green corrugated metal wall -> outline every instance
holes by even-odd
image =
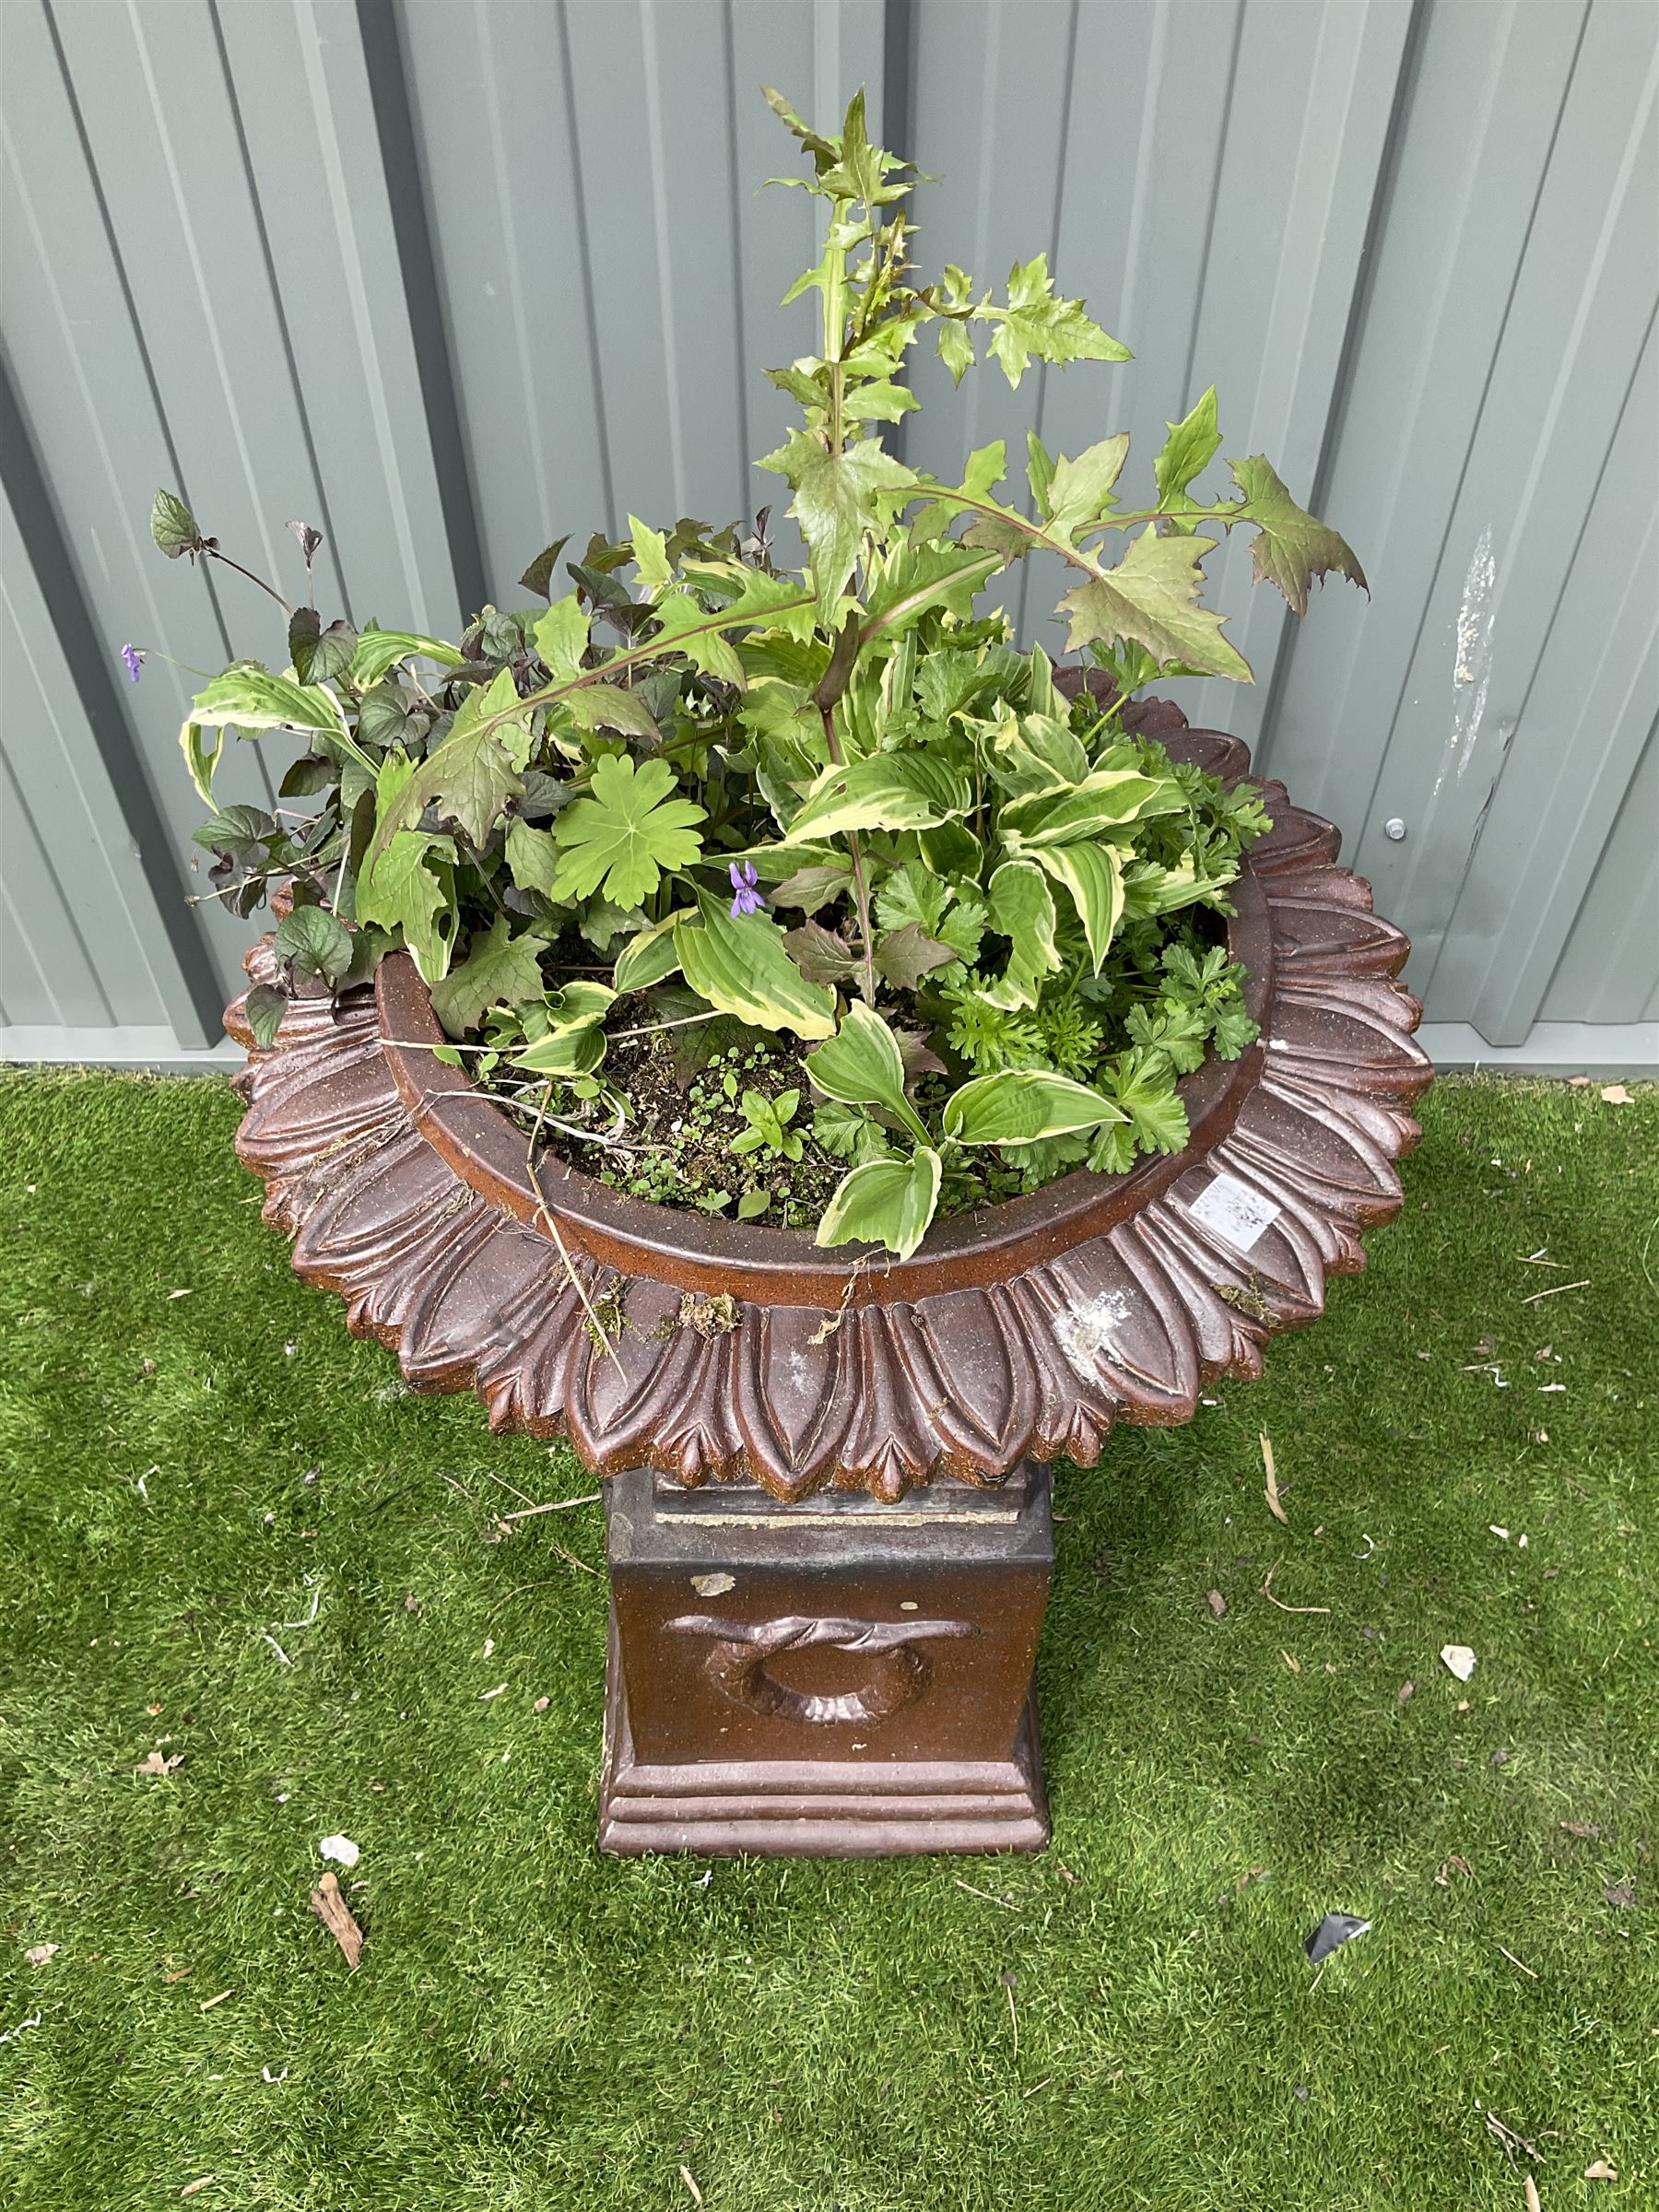
[[[1038,248],[1137,354],[1127,369],[975,380],[906,427],[906,457],[948,470],[969,445],[1037,427],[1060,450],[1127,426],[1139,453],[1214,380],[1230,452],[1263,451],[1362,551],[1372,600],[1334,586],[1301,629],[1246,582],[1241,547],[1211,564],[1258,687],[1183,687],[1183,704],[1251,739],[1260,760],[1343,826],[1348,852],[1417,942],[1412,970],[1441,1058],[1628,1069],[1659,1059],[1659,557],[1655,44],[1649,0],[7,0],[0,8],[0,468],[7,501],[0,559],[0,1054],[186,1065],[210,1052],[249,931],[191,892],[194,802],[177,767],[176,731],[194,679],[155,659],[131,691],[113,655],[132,637],[195,668],[281,648],[255,594],[162,564],[147,539],[150,491],[175,485],[228,547],[276,568],[291,515],[324,528],[324,583],[351,613],[447,631],[484,596],[516,603],[518,570],[548,537],[642,515],[752,512],[777,486],[745,465],[774,441],[783,405],[759,372],[801,348],[806,311],[774,305],[811,243],[806,195],[754,189],[791,161],[757,87],[777,81],[809,111],[833,115],[861,82],[886,133],[942,182],[920,201],[924,254],[994,275]],[[1044,636],[1046,576],[1009,585],[1027,634]],[[257,748],[244,747],[230,796],[270,797]]]

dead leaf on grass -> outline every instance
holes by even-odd
[[[158,1748],[153,1750],[132,1770],[138,1774],[163,1778],[172,1775],[182,1764],[182,1755],[165,1755]]]
[[[206,2174],[185,2185],[180,2192],[181,2200],[189,2198],[214,2183],[218,2177],[213,2174]]]
[[[693,2176],[684,2163],[678,2166],[678,2173],[697,2206],[700,2207],[705,2204],[701,2191]]]
[[[1604,1893],[1606,1902],[1617,1909],[1627,1909],[1634,1907],[1637,1899],[1633,1885],[1624,1882],[1605,1886]]]
[[[1454,1872],[1467,1878],[1473,1878],[1473,1871],[1467,1861],[1459,1854],[1453,1853],[1443,1862],[1434,1877],[1435,1883],[1442,1887],[1450,1887],[1450,1875]]]
[[[1617,2169],[1605,2159],[1598,2159],[1585,2168],[1583,2179],[1591,2180],[1616,2182],[1618,2177]]]
[[[1414,1680],[1408,1678],[1401,1686],[1396,1694],[1396,1704],[1403,1707],[1414,1696],[1417,1687]]]
[[[1288,1525],[1288,1515],[1281,1502],[1277,1486],[1274,1453],[1269,1438],[1264,1431],[1259,1438],[1265,1477],[1265,1498],[1269,1511],[1281,1524]]]
[[[29,1947],[24,1954],[27,1964],[33,1968],[37,1968],[49,1962],[58,1952],[61,1947],[54,1943],[36,1944]]]
[[[1626,1105],[1635,1102],[1631,1095],[1623,1084],[1617,1083],[1602,1087],[1599,1096],[1603,1101],[1614,1105]]]
[[[1206,1603],[1209,1610],[1214,1618],[1218,1620],[1225,1617],[1228,1609],[1226,1598],[1219,1590],[1211,1588],[1206,1594]]]
[[[1281,1648],[1280,1655],[1288,1669],[1294,1674],[1300,1675],[1302,1670],[1300,1662],[1287,1651]]]
[[[351,1970],[357,1970],[365,1939],[340,1891],[336,1877],[329,1871],[324,1873],[310,1898],[310,1909],[324,1924],[335,1937]]]
[[[1559,1825],[1562,1831],[1581,1840],[1591,1840],[1599,1838],[1601,1831],[1597,1825],[1575,1821],[1561,1821]]]

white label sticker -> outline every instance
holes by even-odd
[[[1190,1208],[1191,1217],[1241,1252],[1249,1252],[1282,1210],[1229,1174],[1218,1173]]]

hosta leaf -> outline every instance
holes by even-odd
[[[1309,583],[1333,571],[1370,592],[1358,558],[1339,535],[1300,509],[1265,458],[1257,455],[1241,462],[1229,462],[1239,489],[1248,505],[1247,519],[1259,526],[1252,549],[1256,581],[1272,581],[1299,617],[1307,611]]]
[[[915,487],[915,475],[872,440],[860,441],[837,453],[829,453],[815,439],[797,429],[785,447],[762,460],[759,465],[786,476],[795,489],[789,512],[798,520],[810,550],[819,620],[831,623],[856,558],[865,527],[880,524],[879,496],[884,493],[901,493]]]
[[[1133,358],[1128,348],[1109,335],[1086,313],[1082,303],[1055,297],[1043,253],[1026,265],[1015,264],[1009,276],[1006,309],[994,312],[999,318],[989,349],[1002,364],[1011,385],[1017,387],[1031,358],[1062,364],[1079,359],[1125,361]]]
[[[669,795],[677,789],[673,770],[663,760],[648,760],[637,766],[630,758],[606,755],[594,763],[591,795],[574,801],[556,817],[554,834],[563,853],[552,895],[557,898],[586,897],[598,890],[622,909],[638,909],[655,889],[662,875],[690,865],[701,853],[700,841],[690,826],[706,818],[705,810],[689,800]]]
[[[1093,1088],[1056,1074],[1011,1070],[975,1077],[957,1091],[946,1104],[943,1119],[945,1135],[963,1145],[988,1144],[1017,1147],[1032,1144],[1125,1118],[1120,1109]]]
[[[187,720],[181,729],[180,745],[192,782],[205,804],[213,805],[212,782],[224,746],[224,728],[215,725],[210,732],[194,721]]]
[[[835,1026],[835,998],[832,991],[806,981],[789,956],[782,928],[763,912],[734,917],[720,899],[699,893],[700,918],[679,917],[673,934],[687,983],[705,1001],[747,1022],[770,1030],[790,1030],[807,1041],[830,1037]]]
[[[591,981],[576,981],[543,1000],[543,1010],[547,1026],[546,1033],[513,1057],[514,1067],[567,1080],[592,1073],[603,1058],[607,1045],[602,1024],[618,994],[605,986]]]
[[[1209,673],[1246,682],[1253,680],[1247,662],[1221,634],[1223,618],[1201,605],[1202,558],[1214,548],[1214,541],[1198,536],[1159,536],[1153,524],[1132,541],[1124,560],[1102,576],[1084,582],[1064,596],[1059,606],[1072,617],[1067,649],[1076,651],[1096,641],[1109,644],[1120,639],[1142,644],[1161,665],[1179,660]]]
[[[448,1035],[458,1040],[478,1026],[488,1008],[498,1004],[523,1005],[542,998],[543,987],[538,955],[547,941],[534,933],[512,937],[506,916],[498,917],[487,934],[474,933],[465,959],[431,987],[432,1005]]]
[[[997,830],[1011,852],[1023,852],[1095,838],[1103,828],[1179,809],[1184,803],[1179,787],[1171,779],[1147,776],[1135,770],[1095,769],[1074,789],[1039,793],[1008,801],[998,813]]]
[[[674,934],[677,916],[669,916],[630,937],[614,966],[613,982],[618,995],[646,989],[676,971],[679,966],[679,955]]]
[[[1041,871],[1028,860],[1013,860],[1001,865],[992,876],[988,893],[991,927],[1013,941],[1005,975],[986,988],[984,997],[994,1006],[1005,1008],[1036,1006],[1042,978],[1059,969],[1060,959],[1054,942],[1055,917],[1052,893]]]
[[[1050,528],[1073,542],[1107,513],[1114,503],[1111,494],[1126,459],[1131,440],[1122,432],[1092,445],[1074,460],[1062,456],[1054,465],[1048,493]]]
[[[853,762],[832,765],[820,773],[790,825],[789,841],[793,845],[845,834],[850,830],[875,828],[903,830],[928,828],[966,813],[972,805],[972,790],[966,778],[933,754],[917,751],[876,754]]]
[[[351,967],[353,948],[351,935],[335,914],[318,906],[297,906],[278,922],[273,939],[273,951],[278,962],[290,967],[296,975],[314,975],[336,989]]]
[[[972,615],[974,595],[997,564],[995,556],[950,543],[907,546],[897,552],[867,591],[865,634],[901,633],[933,607],[943,606],[965,619]]]
[[[928,1133],[906,1095],[904,1065],[900,1046],[887,1022],[862,1000],[852,1001],[839,1030],[806,1057],[807,1074],[816,1089],[847,1105],[879,1105],[899,1118],[924,1142]]]
[[[376,683],[394,664],[409,658],[429,658],[450,669],[463,665],[465,657],[456,647],[421,634],[371,628],[360,633],[351,663],[351,679],[360,687]]]
[[[338,735],[344,728],[338,700],[326,689],[304,686],[245,664],[236,664],[208,683],[193,703],[192,719],[197,724],[214,725],[231,724],[243,730],[284,727]]]
[[[900,1258],[908,1258],[921,1243],[936,1208],[942,1171],[939,1154],[929,1145],[920,1145],[909,1161],[876,1160],[852,1170],[837,1187],[818,1228],[817,1243],[828,1247],[856,1240],[884,1244]]]
[[[1094,973],[1098,975],[1122,916],[1124,903],[1122,857],[1114,846],[1081,841],[1058,846],[1036,848],[1032,856],[1053,879],[1064,886],[1074,902],[1088,942]]]

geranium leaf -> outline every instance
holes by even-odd
[[[1257,524],[1259,533],[1252,547],[1256,581],[1272,581],[1299,617],[1306,614],[1310,582],[1329,572],[1338,572],[1369,593],[1369,587],[1358,559],[1339,535],[1300,509],[1265,458],[1257,455],[1241,462],[1229,462],[1238,488],[1248,506],[1244,519]]]
[[[687,799],[669,795],[677,789],[673,770],[663,760],[648,760],[637,766],[630,758],[606,755],[594,763],[591,794],[575,801],[557,816],[553,832],[563,853],[552,896],[584,898],[602,888],[604,896],[624,910],[639,909],[655,889],[662,875],[688,866],[700,856],[702,844],[691,826],[707,818],[704,808]]]
[[[1185,1107],[1177,1091],[1170,1064],[1158,1051],[1138,1048],[1124,1054],[1100,1077],[1102,1085],[1131,1124],[1139,1148],[1171,1155],[1181,1150],[1191,1134]]]
[[[1072,617],[1067,649],[1076,651],[1096,641],[1109,644],[1119,640],[1141,643],[1162,665],[1174,661],[1241,681],[1253,681],[1248,664],[1221,633],[1223,618],[1201,605],[1202,558],[1214,548],[1214,541],[1197,536],[1160,536],[1152,524],[1132,542],[1124,560],[1100,577],[1088,580],[1065,595],[1059,606]]]
[[[856,1240],[884,1244],[901,1258],[908,1258],[921,1242],[936,1209],[942,1170],[940,1156],[930,1145],[919,1145],[910,1160],[875,1160],[852,1170],[837,1187],[819,1223],[816,1240],[820,1246],[832,1246]]]
[[[807,1041],[830,1037],[835,1027],[835,995],[830,990],[807,981],[791,959],[780,926],[761,912],[733,917],[724,900],[699,892],[700,916],[677,918],[674,935],[686,982],[702,999],[746,1022],[771,1030],[790,1030]]]
[[[465,958],[430,989],[433,1006],[448,1035],[458,1040],[478,1026],[488,1008],[498,1004],[521,1005],[541,998],[543,988],[538,955],[546,941],[533,933],[512,937],[506,916],[499,916],[486,934],[474,933]]]

